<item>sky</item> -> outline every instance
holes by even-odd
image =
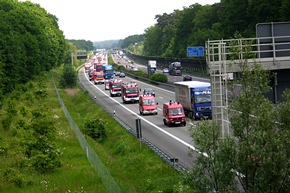
[[[38,4],[48,12],[54,15],[58,18],[58,23],[60,30],[62,30],[66,39],[86,40],[94,42],[96,41],[115,40],[124,39],[129,36],[143,34],[145,30],[156,23],[155,15],[161,15],[164,13],[170,14],[175,10],[183,10],[184,7],[188,7],[193,4],[198,3],[202,5],[218,3],[220,0],[101,0],[28,0]],[[19,0],[23,2],[27,0]]]

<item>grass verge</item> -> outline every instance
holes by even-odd
[[[8,124],[2,121],[0,127],[0,175],[2,180],[0,183],[0,192],[107,192],[101,181],[97,171],[93,169],[87,159],[84,151],[81,147],[63,112],[52,84],[51,71],[35,78],[35,80],[23,86],[9,95],[5,100],[0,115],[1,120],[6,120],[11,108],[11,101],[15,101],[12,106],[16,111],[10,123]],[[99,106],[91,100],[83,90],[79,88],[72,89],[59,89],[62,98],[71,116],[82,130],[86,121],[96,118],[104,120],[108,137],[104,140],[100,141],[95,141],[88,137],[86,137],[88,141],[104,164],[111,175],[120,186],[122,192],[138,193],[157,192],[174,192],[174,188],[181,180],[182,174],[176,171],[153,152],[149,148],[145,147],[140,152],[139,145],[139,141],[125,130]],[[24,118],[19,109],[26,108],[29,112],[39,108],[41,106],[45,106],[53,122],[54,127],[57,129],[56,145],[61,153],[61,166],[53,171],[43,174],[36,171],[29,165],[25,165],[26,162],[21,141],[16,139],[24,135],[26,131],[18,125]],[[44,90],[46,94],[44,97],[37,97],[35,93],[40,90]],[[61,72],[61,67],[55,70],[56,74],[55,79],[57,83]],[[7,175],[7,171],[14,170],[13,175]]]

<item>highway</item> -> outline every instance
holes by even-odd
[[[188,131],[190,128],[195,126],[195,122],[187,118],[187,124],[185,127],[181,126],[170,127],[163,125],[162,107],[163,103],[167,102],[175,99],[175,94],[171,91],[147,84],[137,80],[135,80],[138,84],[139,88],[143,89],[146,88],[154,88],[156,95],[156,100],[158,103],[158,115],[140,115],[139,110],[138,103],[128,104],[123,104],[121,97],[110,97],[109,91],[105,89],[104,85],[94,85],[93,82],[89,81],[87,73],[85,73],[84,68],[80,68],[78,75],[79,79],[84,88],[89,92],[91,96],[94,96],[96,102],[100,105],[106,108],[107,112],[115,112],[115,116],[119,118],[135,131],[136,126],[135,119],[141,119],[142,137],[157,147],[170,157],[173,158],[177,158],[179,164],[188,169],[192,167],[195,154],[191,157],[188,156],[190,150],[195,150],[194,143],[191,138]],[[133,79],[127,77],[121,79],[128,82]],[[139,70],[145,67],[141,65],[138,65]],[[179,81],[183,77],[174,77]]]

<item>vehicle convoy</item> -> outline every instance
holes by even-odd
[[[107,79],[111,79],[114,78],[114,73],[113,66],[110,64],[103,64],[102,66],[104,74],[104,77],[107,81]]]
[[[93,75],[95,71],[92,69],[91,68],[88,72],[89,79],[90,81],[93,80]]]
[[[88,73],[91,68],[92,65],[90,63],[86,63],[85,66],[85,72]]]
[[[164,125],[172,126],[173,125],[181,125],[186,126],[186,118],[183,107],[179,102],[174,102],[170,100],[169,102],[163,104],[163,119]]]
[[[148,68],[148,73],[150,76],[151,73],[155,73],[156,72],[157,64],[156,60],[148,60],[148,65],[147,70]]]
[[[112,79],[109,84],[110,95],[111,97],[116,96],[121,96],[122,92],[121,93],[123,81],[119,79]]]
[[[123,103],[127,103],[131,102],[136,103],[134,102],[139,102],[139,93],[138,84],[136,83],[131,81],[130,83],[124,82],[122,86],[122,96],[121,94],[123,102]]]
[[[169,66],[169,75],[180,76],[182,75],[182,71],[181,68],[182,70],[181,63],[179,62],[172,62]]]
[[[103,71],[103,65],[100,63],[95,63],[97,64],[93,67],[95,67],[95,71],[99,72],[102,71]]]
[[[153,95],[149,95],[149,94],[147,95],[140,95],[139,98],[139,111],[141,115],[148,114],[153,114],[157,115],[158,113],[157,107],[158,103],[156,103],[155,97]]]
[[[197,120],[199,119],[206,118],[212,118],[211,101],[211,87],[210,83],[197,81],[186,81],[184,82],[176,82],[174,83],[175,91],[175,100],[179,102],[183,107],[186,114],[187,115]]]
[[[101,72],[97,72],[95,71],[93,75],[93,78],[94,84],[103,84],[105,80],[104,78],[104,74],[101,70]]]

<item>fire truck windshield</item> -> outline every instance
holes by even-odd
[[[147,99],[149,100],[144,100],[143,102],[144,106],[148,106],[155,105],[155,100],[151,99]]]
[[[176,108],[172,109],[169,109],[169,115],[180,115],[184,114],[183,108]]]
[[[120,84],[112,84],[112,88],[121,88],[123,86]]]
[[[133,87],[135,88],[126,88],[126,93],[138,93],[139,92],[137,87]]]

